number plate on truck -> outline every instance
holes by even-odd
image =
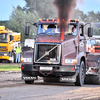
[[[45,71],[49,70],[52,70],[52,67],[40,67],[40,70],[45,70],[43,71],[47,70]]]

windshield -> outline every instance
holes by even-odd
[[[0,42],[8,42],[8,37],[7,39],[8,35],[9,34],[4,33],[0,33]]]
[[[60,35],[59,26],[56,24],[51,24],[47,25],[45,24],[41,24],[40,26],[39,24],[38,31],[38,35]],[[68,25],[68,28],[66,28],[67,32],[66,30],[65,35],[71,35],[76,36],[77,34],[77,26],[75,25]]]

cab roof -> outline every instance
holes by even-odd
[[[11,30],[7,29],[5,29],[5,26],[0,26],[0,33],[6,33],[13,32]]]
[[[44,19],[39,19],[39,23],[37,24],[58,24],[60,20],[58,19],[48,19],[42,20]],[[79,21],[80,20],[69,20],[68,22],[69,24],[78,25]],[[64,22],[64,19],[63,20]]]

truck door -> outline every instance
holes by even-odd
[[[84,27],[81,23],[79,26],[79,52],[85,52],[86,50],[85,51],[85,47],[86,43],[85,45],[85,40]]]
[[[13,51],[11,50],[15,48],[14,47],[12,37],[12,33],[9,33],[9,51]]]

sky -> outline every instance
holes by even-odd
[[[22,7],[24,7],[26,4],[24,0],[0,0],[0,21],[9,20],[11,14],[13,9],[13,6],[16,7],[19,5]],[[81,1],[83,2],[77,3],[77,7],[75,8],[78,8],[85,13],[89,12],[90,11],[94,11],[96,13],[98,11],[100,11],[100,0],[79,0],[77,1]]]
[[[77,7],[75,8],[78,8],[85,13],[89,12],[90,11],[94,11],[96,13],[98,11],[100,11],[100,0],[78,0],[83,2],[79,3],[77,3]]]
[[[1,21],[5,20],[9,20],[11,14],[13,10],[13,7],[17,7],[19,5],[22,7],[24,7],[26,4],[24,0],[0,0],[0,20],[3,20]]]

